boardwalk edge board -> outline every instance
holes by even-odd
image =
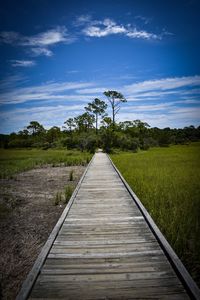
[[[197,285],[192,278],[181,261],[159,229],[146,209],[143,205],[140,200],[123,177],[120,172],[115,165],[109,155],[107,155],[114,169],[115,169],[126,188],[136,204],[147,222],[150,228],[160,245],[165,254],[179,278],[183,284],[188,293],[191,298],[192,299],[199,300],[200,298],[200,291]]]
[[[16,300],[23,300],[27,299],[38,276],[52,246],[59,232],[59,231],[65,220],[73,203],[76,196],[80,188],[82,182],[93,160],[95,155],[93,155],[87,167],[77,185],[71,197],[64,210],[55,226],[52,231],[48,239],[43,247],[27,277],[22,285],[21,289],[18,294],[16,298]]]

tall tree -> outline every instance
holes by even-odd
[[[103,126],[103,127],[107,128],[110,127],[112,123],[112,119],[109,117],[105,116],[101,122]]]
[[[52,143],[59,139],[59,138],[61,135],[61,131],[59,127],[55,126],[52,127],[48,130],[46,134],[46,138],[48,142]]]
[[[98,117],[102,115],[106,116],[105,115],[105,111],[107,107],[107,104],[103,101],[97,98],[96,97],[92,103],[88,103],[88,106],[86,107],[85,108],[86,111],[89,112],[93,113],[95,115],[96,131],[96,135],[98,132]]]
[[[29,125],[28,124],[27,128],[31,133],[33,135],[37,135],[41,133],[44,133],[45,131],[44,127],[38,122],[36,121],[31,121]]]
[[[93,124],[95,120],[94,116],[89,114],[90,113],[86,112],[79,116],[74,118],[76,125],[79,131],[85,131],[85,133],[89,129],[93,127]]]
[[[70,118],[68,119],[63,123],[66,124],[68,127],[71,134],[72,130],[76,125],[75,126],[75,122],[74,118]]]
[[[112,112],[112,117],[113,127],[115,124],[115,117],[118,112],[119,112],[120,108],[120,104],[123,102],[127,102],[127,101],[123,95],[119,92],[110,90],[106,91],[105,90],[104,94],[107,98],[110,104],[111,104]]]

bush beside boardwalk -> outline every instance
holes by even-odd
[[[113,161],[119,169],[124,177],[152,216],[154,220],[159,227],[192,275],[200,287],[200,238],[200,227],[199,223],[200,217],[200,143],[193,143],[189,145],[184,145],[172,146],[168,148],[154,148],[147,151],[141,151],[137,153],[121,153],[110,155]]]

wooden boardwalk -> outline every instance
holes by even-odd
[[[190,299],[184,288],[150,228],[106,154],[96,153],[77,191],[67,215],[50,249],[29,295],[29,299],[103,299],[182,299]],[[17,299],[23,299],[23,290]]]

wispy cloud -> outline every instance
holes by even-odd
[[[14,131],[16,132],[22,129],[29,124],[31,120],[36,120],[45,126],[45,128],[49,128],[56,125],[61,127],[64,125],[64,121],[68,118],[80,114],[83,110],[85,105],[84,103],[79,105],[63,105],[43,106],[28,108],[18,108],[11,111],[0,111],[0,122],[6,130],[8,132],[12,132],[14,127]]]
[[[126,97],[128,101],[143,101],[160,99],[173,96],[184,99],[188,99],[192,96],[193,101],[196,96],[199,100],[200,89],[197,87],[200,87],[200,75],[195,76],[175,77],[150,80],[140,82],[118,87],[108,87],[111,89],[119,89]],[[79,94],[95,94],[93,93],[102,94],[108,88],[104,86],[105,87],[95,87],[80,89],[76,91]]]
[[[76,91],[78,94],[93,94],[97,93],[95,94],[100,94],[102,95],[104,91],[108,90],[110,88],[106,87],[96,87],[92,88],[80,89]]]
[[[116,89],[121,91],[125,96],[129,102],[154,100],[159,101],[163,101],[167,98],[177,97],[177,100],[186,101],[199,101],[199,96],[200,76],[196,75],[196,76],[165,78],[157,80],[151,80],[135,83],[129,85],[112,87],[100,86],[93,82],[47,82],[47,83],[35,86],[14,88],[13,87],[12,91],[1,93],[0,104],[5,104],[22,103],[30,101],[43,100],[50,100],[54,99],[61,100],[86,100],[96,95],[102,97],[105,90],[110,89]],[[1,83],[0,88],[1,90]]]
[[[37,47],[33,48],[30,48],[30,53],[34,56],[39,56],[43,55],[49,57],[53,55],[53,52],[47,48]]]
[[[20,86],[26,82],[27,80],[27,78],[26,77],[19,74],[17,75],[12,75],[8,76],[5,78],[1,80],[0,81],[0,92],[2,92],[8,90],[12,90]]]
[[[152,33],[142,30],[138,30],[135,28],[131,30],[126,33],[126,37],[127,36],[131,38],[144,39],[148,40],[155,39],[160,39],[162,38],[161,35],[159,35]]]
[[[31,50],[29,51],[36,56],[41,55],[51,56],[53,54],[51,50],[50,51],[48,47],[61,43],[69,44],[75,41],[74,37],[70,36],[65,26],[58,26],[54,28],[47,31],[36,34],[37,35],[27,36],[21,35],[20,33],[11,31],[6,31],[0,32],[0,42],[12,45],[16,45],[26,47]]]
[[[89,25],[85,28],[83,29],[83,33],[88,36],[93,37],[101,37],[106,36],[111,34],[115,34],[126,33],[126,31],[125,27],[121,25],[117,25],[115,22],[110,19],[105,19],[102,21],[94,21]]]
[[[149,24],[151,22],[152,18],[150,18],[140,15],[136,15],[134,18],[137,20],[139,20],[143,22],[145,24]]]
[[[197,76],[177,77],[169,78],[165,78],[157,80],[150,80],[132,84],[130,85],[126,85],[123,89],[124,92],[128,94],[145,93],[152,91],[162,91],[171,90],[184,87],[191,86],[191,87],[200,85],[200,75],[195,75]]]
[[[47,127],[55,125],[61,126],[66,118],[75,116],[83,112],[85,105],[97,96],[106,101],[103,95],[103,91],[107,90],[107,86],[101,86],[94,82],[48,82],[41,85],[24,87],[13,87],[12,91],[1,93],[0,97],[1,111],[1,116],[3,128],[7,127],[9,132],[14,130],[10,128],[22,128],[32,120],[37,120]],[[122,105],[120,113],[117,117],[119,121],[139,119],[148,122],[151,126],[164,127],[168,126],[175,127],[180,127],[193,124],[198,125],[200,113],[199,96],[200,76],[187,76],[181,77],[165,78],[140,82],[124,86],[117,86],[110,88],[118,90],[124,94],[128,101]],[[10,78],[10,83],[20,80],[20,78]],[[22,103],[28,103],[28,108],[17,105]],[[0,82],[0,86],[5,86],[5,82]],[[110,106],[107,113],[111,114]],[[13,109],[11,104],[15,104]]]
[[[70,93],[74,90],[89,87],[91,87],[95,84],[90,82],[89,83],[85,82],[64,82],[60,83],[52,82],[41,85],[19,88],[12,89],[12,91],[1,93],[0,98],[0,104],[15,104],[24,103],[32,101],[39,101],[46,100],[44,101],[54,100],[58,100],[65,101],[63,100],[74,101],[87,101],[93,97],[93,95],[76,95],[76,92]]]
[[[36,65],[35,61],[29,60],[12,60],[10,61],[12,66],[15,67],[31,67]]]
[[[134,27],[129,24],[127,25],[118,24],[114,21],[108,18],[107,18],[102,21],[95,21],[97,20],[90,21],[82,31],[84,35],[91,37],[104,37],[110,35],[114,35],[119,34],[124,35],[130,38],[137,39],[144,39],[148,40],[155,39],[161,39],[162,35],[157,34],[153,33],[143,30],[137,29],[134,25]]]
[[[83,15],[77,16],[74,22],[73,23],[74,26],[77,27],[82,26],[90,22],[91,22],[92,18],[91,15],[86,14],[88,15]]]

